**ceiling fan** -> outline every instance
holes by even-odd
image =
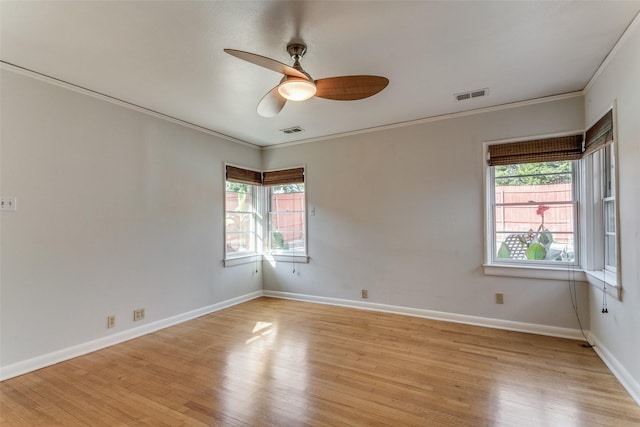
[[[384,77],[369,75],[362,75],[342,76],[315,80],[301,67],[300,62],[307,49],[304,43],[293,42],[287,45],[287,51],[295,62],[290,66],[267,57],[252,53],[233,49],[223,49],[226,53],[254,64],[275,71],[284,75],[279,84],[267,93],[258,103],[257,112],[263,117],[273,117],[280,112],[288,100],[297,101],[306,100],[314,96],[327,99],[346,101],[363,99],[376,94],[384,89],[390,81]]]

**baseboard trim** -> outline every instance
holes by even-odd
[[[361,301],[333,298],[285,292],[264,290],[257,291],[194,310],[81,344],[2,367],[0,365],[0,381],[2,381],[40,369],[160,330],[239,304],[264,296],[374,311],[398,314],[456,323],[564,338],[578,340],[584,340],[578,329],[563,328],[551,326],[510,321],[429,310]],[[628,392],[635,402],[640,406],[640,385],[594,334],[589,333],[589,339],[594,345],[594,350],[601,359]]]
[[[640,406],[640,384],[613,355],[594,334],[589,333],[589,339],[594,346],[593,349],[634,400]]]
[[[269,297],[302,301],[382,312],[398,314],[456,323],[520,332],[585,341],[579,329],[564,328],[545,325],[533,324],[489,318],[429,310],[361,301],[316,296],[285,292],[263,290],[264,296]]]
[[[263,291],[257,291],[214,304],[150,323],[111,335],[103,337],[84,343],[39,356],[9,365],[0,367],[0,382],[11,378],[49,366],[117,344],[200,317],[263,296]]]

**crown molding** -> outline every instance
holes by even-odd
[[[395,123],[347,132],[289,142],[260,147],[263,150],[270,150],[289,147],[302,144],[317,142],[380,131],[446,120],[482,114],[544,103],[553,102],[583,96],[583,91],[577,91],[562,94],[516,102],[469,110],[461,112],[447,114],[429,117],[408,121]]]
[[[27,76],[56,86],[89,96],[138,112],[157,118],[194,130],[217,137],[224,140],[255,149],[261,148],[254,144],[238,139],[172,116],[158,112],[142,106],[128,102],[112,96],[87,88],[41,73],[13,64],[0,60],[0,68],[4,70]]]
[[[0,60],[0,68],[9,71],[20,74],[86,95],[154,117],[238,144],[244,146],[260,150],[270,150],[323,141],[357,135],[417,125],[499,111],[578,97],[584,95],[585,90],[503,104],[453,113],[440,115],[368,128],[277,144],[262,146],[250,143],[174,117],[80,86],[22,67]]]

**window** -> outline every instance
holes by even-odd
[[[562,137],[488,145],[487,197],[487,206],[487,265],[546,267],[578,264],[577,226],[577,199],[578,195],[576,179],[582,150],[582,135],[572,135]]]
[[[256,213],[255,209],[256,191],[256,186],[252,185],[226,181],[226,197],[225,204],[226,216],[225,220],[226,230],[226,258],[256,253]]]
[[[587,258],[583,266],[591,283],[598,287],[619,286],[618,261],[618,248],[619,230],[617,229],[616,168],[615,142],[613,132],[613,110],[610,110],[586,132],[585,141],[585,155],[586,207],[584,215],[586,224],[585,234]]]
[[[604,268],[615,272],[617,264],[616,211],[615,200],[615,166],[614,145],[610,144],[601,150],[601,161],[603,173],[602,186],[603,218],[604,230],[604,252],[603,256],[604,262]]]
[[[226,169],[225,194],[225,267],[257,261],[264,251],[268,252],[276,262],[280,256],[285,256],[282,260],[308,263],[306,244],[306,209],[304,168],[297,168],[264,172],[250,170],[227,165]],[[263,236],[263,229],[268,229],[268,235]]]
[[[576,204],[574,187],[575,161],[565,161],[511,164],[491,167],[491,176],[493,195],[493,237],[494,243],[493,262],[546,262],[550,263],[565,262],[573,263],[576,258],[575,230]]]
[[[306,256],[306,208],[304,174],[304,168],[286,170],[269,172],[265,172],[263,183],[267,189],[268,229],[268,250],[271,255]]]
[[[234,258],[257,254],[257,237],[258,187],[257,183],[261,182],[261,173],[226,165],[225,212],[225,259]]]
[[[305,244],[305,201],[304,184],[290,184],[286,185],[273,186],[269,188],[269,251],[276,254],[295,253],[303,255],[306,253]]]
[[[487,144],[486,203],[486,252],[484,274],[494,275],[565,280],[585,280],[620,299],[619,248],[620,231],[618,224],[616,190],[616,145],[614,139],[614,116],[612,108],[583,134],[565,136],[526,141]]]

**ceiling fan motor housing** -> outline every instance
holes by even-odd
[[[289,43],[287,46],[287,51],[291,57],[292,59],[297,60],[303,57],[306,52],[307,48],[305,44],[301,43]]]

